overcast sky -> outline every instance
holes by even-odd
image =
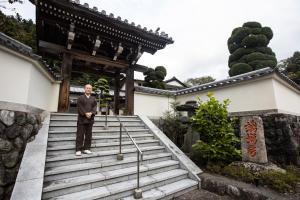
[[[88,3],[90,7],[97,6],[99,10],[106,10],[107,13],[112,13],[116,16],[120,16],[129,20],[153,30],[159,27],[175,40],[174,44],[168,45],[165,49],[158,51],[155,55],[144,54],[138,63],[147,66],[154,67],[158,65],[162,65],[166,67],[168,73],[167,78],[174,76],[183,81],[188,78],[209,75],[219,80],[228,77],[228,69],[227,62],[229,54],[227,47],[227,40],[230,35],[233,28],[240,26],[247,21],[258,21],[264,26],[268,26],[272,28],[274,36],[269,45],[277,55],[277,59],[280,60],[292,55],[294,51],[300,51],[300,0],[199,0],[81,0],[80,3]],[[24,18],[30,18],[35,20],[35,7],[28,0],[24,0],[24,4],[20,5],[16,4],[12,6],[16,8],[15,12],[3,9],[0,9],[8,14],[13,14],[17,12]],[[7,4],[0,3],[8,7],[13,7]],[[138,74],[137,78],[143,77]]]

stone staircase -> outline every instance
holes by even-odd
[[[73,114],[52,113],[50,120],[43,189],[42,199],[73,200],[114,199],[134,199],[133,194],[137,184],[137,156],[136,149],[129,137],[123,131],[122,142],[122,152],[124,156],[124,160],[117,160],[117,155],[119,152],[119,135],[120,123],[116,116],[108,116],[108,129],[105,130],[105,116],[96,116],[93,131],[92,148],[93,154],[89,155],[75,156],[75,139],[77,119],[77,115]],[[143,160],[140,166],[140,187],[143,192],[143,199],[171,199],[182,194],[199,188],[199,180],[193,178],[188,170],[184,168],[180,160],[176,159],[163,143],[146,125],[138,116],[119,116],[119,119],[124,125],[143,153]]]

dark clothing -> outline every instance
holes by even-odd
[[[97,107],[97,103],[95,97],[91,96],[87,99],[86,95],[83,95],[79,96],[77,101],[78,115],[77,127],[76,142],[76,151],[89,150],[91,146],[92,133],[92,129],[94,121],[94,116],[96,115],[97,111],[96,112]],[[89,120],[84,114],[89,112],[93,113],[92,114],[91,118]]]
[[[86,95],[82,95],[80,96],[79,96],[77,101],[78,117],[78,123],[81,124],[93,123],[94,121],[94,116],[96,115],[97,111],[96,112],[97,106],[96,98],[93,96],[89,96],[91,97],[87,98]],[[84,114],[88,112],[92,112],[92,115],[90,119],[88,119]]]
[[[93,123],[90,123],[86,124],[78,124],[77,128],[76,141],[76,151],[80,151],[89,150],[91,146],[92,132]]]

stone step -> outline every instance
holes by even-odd
[[[75,145],[76,135],[74,132],[74,136],[68,137],[52,137],[48,138],[48,142],[49,146],[70,145],[70,144]],[[112,142],[119,142],[119,135],[103,135],[99,136],[97,135],[93,135],[92,138],[92,144],[95,144],[101,142],[107,142],[105,143]],[[154,137],[154,135],[150,134],[135,134],[130,136],[136,140],[144,140],[153,139]],[[127,134],[123,134],[122,137],[122,141],[126,141],[130,140],[130,139]]]
[[[75,144],[69,144],[71,145],[52,146],[48,145],[47,150],[47,156],[58,155],[70,154],[75,153]],[[96,152],[101,151],[114,150],[118,150],[119,148],[119,142],[112,142],[108,143],[101,143],[91,144],[91,151]],[[159,140],[151,139],[149,140],[136,140],[136,144],[137,143],[139,147],[143,147],[159,145]],[[135,147],[132,141],[131,140],[129,141],[122,141],[122,150],[125,149],[129,149]]]
[[[50,127],[77,127],[77,121],[74,121],[64,120],[62,121],[51,121],[50,123]],[[121,123],[125,126],[129,126],[142,125],[142,122],[139,120],[134,120],[130,121],[123,122]],[[113,121],[106,122],[108,127],[113,126],[120,126],[120,122],[116,121],[112,122]],[[95,121],[93,125],[94,127],[101,126],[105,126],[105,121]]]
[[[109,151],[93,152],[92,154],[86,155],[88,154],[84,154],[81,156],[75,156],[75,153],[63,155],[49,156],[46,157],[46,167],[54,167],[61,166],[70,165],[89,162],[100,162],[105,160],[109,160],[116,159],[116,157],[119,152],[119,150],[107,150]],[[144,155],[146,155],[162,153],[166,150],[164,146],[150,146],[148,147],[142,147],[140,148]],[[125,157],[136,157],[137,153],[135,152],[137,151],[135,147],[134,148],[121,150]]]
[[[77,127],[75,126],[57,126],[59,127],[53,126],[49,126],[49,130],[52,131],[77,131]],[[145,125],[143,124],[139,124],[141,125],[126,125],[126,129],[129,130],[141,129],[145,129]],[[103,126],[93,126],[93,131],[98,130],[105,130],[105,127]],[[110,126],[109,125],[108,130],[120,130],[120,129],[119,125],[115,126]]]
[[[136,178],[137,172],[136,166],[132,167],[125,168],[109,171],[82,176],[66,179],[56,181],[52,181],[44,183],[43,192],[43,198],[51,198],[63,195],[81,191],[86,189],[104,186],[110,184],[117,183],[119,182]],[[163,172],[166,172],[174,169],[178,169],[179,165],[179,162],[174,160],[166,160],[168,161],[156,162],[158,163],[142,164],[140,167],[140,177],[145,176]]]
[[[195,181],[191,179],[184,179],[171,183],[145,191],[144,193],[143,191],[143,199],[155,200],[158,199],[172,199],[179,196],[191,191],[196,190],[198,187],[198,183]],[[121,199],[123,200],[135,200],[135,199],[132,194],[131,196],[124,198]]]
[[[132,195],[134,190],[137,185],[137,179],[130,179],[132,180],[127,180],[120,182],[100,187],[95,188],[91,187],[85,190],[61,196],[56,197],[55,199],[60,200],[89,200],[102,199],[113,200]],[[145,191],[149,190],[153,188],[162,186],[166,184],[171,184],[182,180],[186,180],[187,175],[187,171],[180,169],[174,169],[169,171],[145,176],[140,178],[140,188]],[[179,182],[183,186],[187,187],[187,183],[184,185],[183,183]],[[43,199],[47,199],[44,196]]]
[[[95,173],[113,170],[129,167],[134,166],[136,166],[136,156],[132,157],[126,157],[125,156],[123,160],[115,160],[117,159],[101,161],[97,162],[85,163],[71,165],[55,167],[46,168],[45,170],[45,174],[44,181],[50,181],[57,180],[74,177],[77,176],[82,176]],[[160,153],[152,155],[147,155],[143,156],[143,161],[141,161],[141,163],[146,164],[168,160],[170,160],[172,155],[171,153]]]
[[[70,130],[72,131],[49,131],[49,138],[64,137],[76,136],[76,130],[74,131]],[[119,129],[117,130],[93,130],[92,135],[95,136],[115,135],[119,136]],[[149,133],[149,129],[141,128],[143,129],[133,129],[128,131],[131,136],[135,135],[136,134],[140,134]]]
[[[75,120],[73,119],[77,120],[78,115],[76,114],[64,113],[66,114],[60,113],[61,114],[52,113],[51,116],[50,120]],[[137,116],[118,116],[120,120],[133,120],[140,119]],[[101,118],[101,120],[105,119],[105,115],[96,115],[95,118],[96,120],[100,120]],[[113,120],[117,120],[117,117],[112,115],[108,115],[107,118]]]

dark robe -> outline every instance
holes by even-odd
[[[97,105],[96,98],[92,96],[88,97],[87,99],[86,95],[83,95],[79,96],[77,101],[78,115],[77,127],[76,140],[76,151],[89,150],[91,146],[92,133],[92,129],[94,121],[94,117],[96,114]],[[87,118],[84,114],[88,112],[91,112],[92,114],[91,118]]]
[[[93,123],[94,121],[94,116],[96,115],[97,111],[96,112],[97,106],[96,98],[94,96],[90,96],[88,99],[85,94],[80,96],[79,96],[77,101],[78,115],[78,123],[81,124]],[[88,112],[92,112],[92,115],[90,119],[88,119],[84,114]]]

